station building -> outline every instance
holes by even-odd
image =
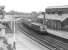
[[[50,28],[59,30],[63,29],[67,29],[68,31],[68,23],[67,25],[68,21],[68,5],[63,5],[65,6],[50,6],[46,8],[46,12],[45,17],[48,21],[47,22],[47,26]]]

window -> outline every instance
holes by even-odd
[[[46,9],[46,13],[49,14],[55,14],[56,13],[56,9],[52,8],[50,9]]]
[[[62,8],[58,8],[57,13],[58,15],[62,15],[63,13],[63,9]]]
[[[61,8],[52,8],[50,9],[46,9],[46,13],[49,14],[55,14],[62,15],[63,13],[63,9]]]

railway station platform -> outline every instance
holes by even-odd
[[[23,34],[22,32],[18,32],[17,34],[16,32],[16,50],[49,50],[49,49],[44,47],[36,42],[25,35],[23,31]]]
[[[63,38],[68,39],[68,32],[65,31],[55,30],[47,28],[47,32],[57,36]]]

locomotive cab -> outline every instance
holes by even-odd
[[[46,24],[45,19],[46,21],[45,16],[45,12],[42,12],[43,18],[43,23],[40,27],[40,29],[42,32],[46,32],[47,27]]]
[[[47,25],[42,25],[41,27],[40,25],[40,30],[43,32],[45,32],[47,27],[45,26]]]

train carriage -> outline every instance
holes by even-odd
[[[32,28],[35,30],[42,32],[45,32],[46,30],[46,25],[44,25],[40,23],[36,22],[32,22],[31,25],[32,23]]]

